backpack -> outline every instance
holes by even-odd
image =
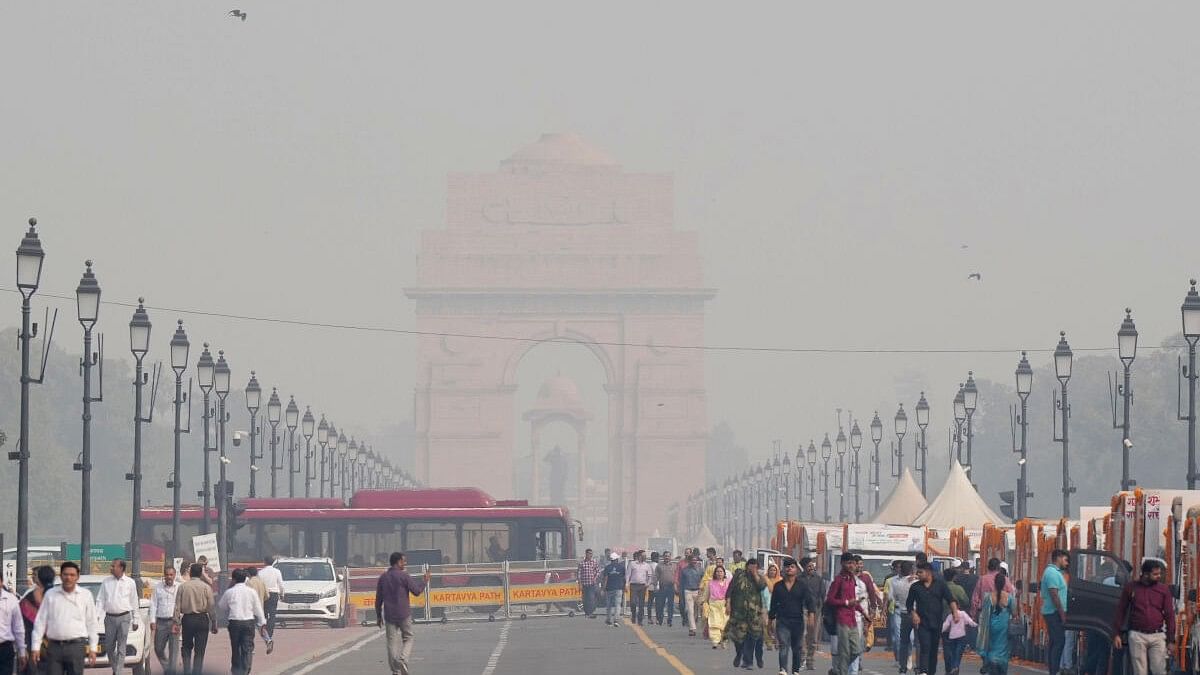
[[[824,602],[822,609],[822,626],[826,634],[832,636],[837,634],[837,608]],[[840,583],[840,580],[835,579],[835,583]],[[834,599],[841,599],[839,595]],[[840,595],[840,584],[839,586],[839,593]]]

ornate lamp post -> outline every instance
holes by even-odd
[[[967,454],[966,473],[969,480],[972,474],[973,459],[972,446],[973,435],[972,422],[974,412],[977,408],[978,396],[978,390],[975,382],[973,378],[973,371],[969,371],[967,380],[963,387],[964,407],[966,414],[966,432]]]
[[[180,557],[181,548],[179,543],[180,537],[181,477],[181,434],[190,432],[191,407],[189,403],[188,425],[186,429],[182,427],[182,404],[189,399],[182,392],[182,377],[188,366],[190,346],[183,324],[180,319],[170,343],[172,369],[175,373],[175,388],[174,409],[175,419],[173,440],[174,444],[173,471],[167,487],[172,490],[172,501],[173,505],[171,545],[169,551],[172,558]],[[189,396],[191,387],[189,382]]]
[[[319,489],[319,497],[324,498],[325,494],[326,468],[326,448],[329,437],[329,426],[323,414],[317,427],[316,434],[317,440],[321,455],[320,460]]]
[[[878,511],[880,504],[880,486],[881,482],[880,467],[881,461],[879,448],[883,437],[883,426],[876,410],[874,416],[869,426],[874,447],[873,455],[871,461],[873,465],[873,475],[869,472],[871,476],[870,482],[874,495],[874,510]]]
[[[339,467],[337,453],[337,448],[339,433],[332,422],[329,423],[328,438],[329,468],[329,497],[334,497],[335,493],[334,489],[340,485],[340,480]]]
[[[92,261],[85,261],[85,271],[76,290],[78,319],[84,331],[83,352],[80,364],[83,381],[82,444],[81,460],[74,467],[81,472],[81,569],[90,575],[91,515],[91,403],[102,401],[103,391],[103,337],[99,338],[98,352],[92,352],[92,331],[98,319],[101,291],[92,269]],[[100,364],[100,396],[93,397],[91,391],[91,368]]]
[[[919,462],[919,470],[921,474],[921,488],[923,496],[926,495],[927,476],[927,438],[926,431],[930,421],[930,407],[923,391],[922,391],[918,402],[915,407],[917,423],[920,432],[918,460]]]
[[[311,496],[311,488],[313,458],[312,456],[311,441],[314,434],[315,420],[308,405],[302,419],[302,435],[305,439],[305,486],[304,490],[306,499]]]
[[[226,409],[226,401],[231,385],[231,370],[224,356],[224,352],[220,349],[214,369],[214,390],[218,398],[218,415],[217,420],[219,464],[219,480],[216,492],[217,512],[218,555],[220,559],[222,568],[218,575],[219,588],[223,590],[227,585],[228,575],[228,554],[230,533],[226,519],[228,502],[232,497],[232,489],[227,479],[227,466],[229,462],[226,452],[226,427],[228,420]]]
[[[1183,334],[1188,346],[1188,365],[1184,375],[1188,381],[1188,415],[1185,419],[1188,423],[1188,470],[1187,477],[1188,489],[1196,489],[1197,472],[1196,459],[1196,381],[1198,376],[1196,372],[1196,360],[1197,342],[1200,338],[1200,297],[1196,288],[1197,283],[1195,279],[1190,281],[1191,286],[1181,307]]]
[[[810,512],[810,518],[813,522],[817,520],[815,513],[815,497],[817,472],[816,468],[817,460],[817,451],[814,443],[810,438],[810,443],[807,450],[806,456],[809,469],[809,490]]]
[[[846,522],[847,518],[845,510],[845,489],[846,485],[845,474],[845,457],[847,449],[847,438],[840,426],[835,441],[835,447],[837,455],[837,473],[835,485],[839,491],[838,522]]]
[[[828,435],[826,432],[821,448],[821,455],[823,460],[822,479],[822,488],[824,492],[824,522],[830,522],[829,505],[829,461],[832,455],[832,446]]]
[[[1018,521],[1027,517],[1027,498],[1032,495],[1028,492],[1027,479],[1027,430],[1028,426],[1027,413],[1027,401],[1032,389],[1033,371],[1029,363],[1025,352],[1022,352],[1021,359],[1015,372],[1017,394],[1020,400],[1020,416],[1018,420],[1021,429],[1020,456],[1018,463],[1020,467],[1016,504]]]
[[[8,455],[9,460],[18,460],[17,568],[17,587],[20,592],[28,587],[28,577],[24,571],[28,569],[29,521],[29,390],[31,384],[40,384],[44,381],[45,367],[45,355],[53,333],[54,323],[50,323],[50,331],[45,343],[41,370],[37,378],[32,377],[30,372],[31,340],[37,333],[37,325],[31,322],[31,301],[40,284],[40,276],[44,260],[44,254],[36,228],[36,218],[29,218],[29,228],[16,251],[17,264],[16,275],[17,286],[22,296],[22,325],[19,337],[21,356],[20,397],[20,432],[17,451]]]
[[[782,460],[781,476],[783,485],[784,499],[784,506],[783,517],[784,527],[782,528],[781,549],[785,552],[789,550],[788,541],[788,533],[790,521],[790,496],[791,473],[792,465],[789,453],[784,453]]]
[[[299,409],[294,400],[294,396],[290,396],[285,413],[285,420],[288,431],[288,451],[289,497],[295,497],[295,477],[299,472],[299,467],[296,459],[295,432],[299,422]]]
[[[268,421],[271,426],[272,432],[270,445],[271,451],[271,498],[277,497],[277,471],[283,467],[277,455],[277,447],[278,439],[277,428],[281,421],[282,406],[275,387],[273,387],[271,396],[268,402]]]
[[[210,430],[212,413],[210,405],[210,394],[213,387],[215,365],[210,352],[208,343],[204,343],[202,353],[198,360],[197,367],[197,375],[198,385],[202,391],[203,414],[204,476],[203,490],[200,495],[203,499],[202,534],[207,534],[211,532],[211,499],[212,491],[210,462],[209,455],[213,450],[210,439]]]
[[[1060,339],[1054,351],[1054,360],[1056,375],[1061,387],[1061,399],[1056,402],[1055,407],[1057,413],[1061,414],[1062,434],[1054,439],[1062,444],[1062,492],[1063,502],[1062,517],[1067,518],[1070,513],[1070,494],[1076,491],[1071,485],[1069,470],[1069,426],[1070,408],[1068,400],[1068,382],[1072,374],[1073,354],[1065,338],[1065,332],[1060,332]]]
[[[141,554],[139,541],[142,475],[141,470],[141,424],[152,423],[154,404],[158,387],[160,370],[158,366],[154,367],[154,386],[151,393],[150,412],[143,417],[142,393],[147,381],[143,368],[143,360],[149,349],[152,324],[144,307],[144,300],[139,297],[139,303],[129,324],[130,336],[130,348],[135,360],[135,377],[134,381],[135,399],[133,462],[132,472],[126,476],[133,484],[132,494],[133,504],[131,523],[130,550],[132,573],[135,578],[141,578]]]
[[[893,477],[899,478],[903,472],[903,438],[907,431],[907,415],[903,408],[903,404],[900,404],[897,412],[894,417],[894,432],[897,437],[896,458],[896,466],[893,471]]]
[[[1138,333],[1131,315],[1131,309],[1126,308],[1126,316],[1118,331],[1118,341],[1119,357],[1123,366],[1123,383],[1118,390],[1123,402],[1123,420],[1121,424],[1122,438],[1121,446],[1122,456],[1122,470],[1121,491],[1132,490],[1136,482],[1131,478],[1130,455],[1132,444],[1130,432],[1132,394],[1131,385],[1131,366],[1136,357]]]
[[[343,433],[339,433],[337,448],[339,459],[339,483],[341,487],[341,497],[344,502],[347,498],[347,483],[348,479],[347,470],[347,463],[346,459],[348,447],[348,443],[347,439]]]
[[[250,379],[244,390],[246,406],[250,415],[250,456],[249,497],[256,498],[257,446],[256,448],[257,429],[256,415],[260,408],[262,392],[261,387],[256,377],[256,372],[252,371]]]
[[[361,487],[359,482],[358,465],[359,456],[357,443],[353,437],[350,438],[346,455],[349,461],[348,479],[349,495],[352,497],[354,493]]]
[[[953,401],[954,419],[955,424],[954,431],[954,441],[955,447],[954,460],[961,465],[963,462],[963,430],[962,428],[967,416],[965,404],[965,398],[964,385],[960,383],[959,388]]]
[[[853,453],[851,483],[854,489],[854,503],[855,523],[861,522],[862,514],[859,486],[860,474],[860,453],[862,445],[862,434],[856,420],[853,420],[850,435],[850,446]]]

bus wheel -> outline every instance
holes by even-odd
[[[568,617],[572,618],[575,616],[575,612],[573,611],[569,611],[568,613]]]
[[[488,616],[488,620],[489,622],[493,622],[495,621],[495,617],[494,613],[490,613]]]
[[[442,619],[441,617],[440,623],[444,625],[448,623],[448,617],[443,614]]]
[[[519,618],[524,621],[527,617],[526,613],[521,613]]]

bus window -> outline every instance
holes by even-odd
[[[171,522],[154,522],[149,529],[149,543],[159,547],[166,551],[170,550],[172,527]],[[199,535],[199,522],[180,521],[180,533],[181,545],[179,551],[179,555],[186,558],[191,555],[193,537]]]
[[[369,521],[349,525],[348,558],[351,567],[387,567],[390,554],[395,551],[403,551],[401,525],[391,522]]]
[[[268,555],[290,557],[298,554],[292,548],[293,527],[289,524],[265,523],[262,526],[262,543],[264,556]]]
[[[455,564],[459,563],[459,550],[457,532],[457,527],[452,523],[420,522],[410,522],[406,528],[405,548],[397,550],[439,550],[443,557],[442,563]]]
[[[536,560],[559,560],[564,559],[564,553],[563,546],[564,538],[562,530],[538,530],[536,534]]]
[[[507,523],[496,523],[464,522],[462,528],[462,563],[473,563],[498,562],[508,559],[511,526]]]

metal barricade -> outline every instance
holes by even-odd
[[[415,622],[422,623],[461,621],[477,621],[548,616],[573,616],[580,611],[581,597],[576,575],[577,563],[571,560],[561,561],[518,561],[494,563],[453,564],[413,567],[407,571],[415,577],[421,577],[427,568],[431,574],[429,588],[421,596],[409,596]],[[374,610],[376,583],[387,568],[349,568],[345,573],[350,605],[356,613],[356,620],[364,625],[371,624],[377,620]]]

